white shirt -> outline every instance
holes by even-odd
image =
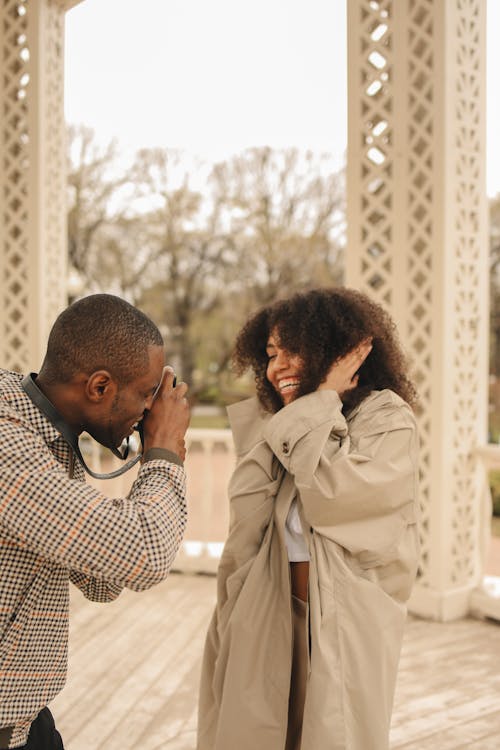
[[[293,499],[285,524],[285,541],[287,549],[289,562],[298,562],[309,561],[310,557],[303,531],[298,511],[297,500]]]

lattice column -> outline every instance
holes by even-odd
[[[0,0],[0,33],[1,57],[0,98],[2,111],[0,137],[0,284],[2,307],[0,345],[2,366],[22,371],[39,367],[45,347],[47,332],[54,318],[66,303],[65,135],[63,100],[64,5],[56,0]]]
[[[411,607],[417,613],[441,620],[460,616],[468,610],[470,592],[482,578],[479,529],[480,495],[474,448],[487,440],[487,330],[488,251],[485,177],[485,0],[349,0],[349,102],[347,283],[368,293],[388,308],[398,324],[402,340],[412,363],[421,398],[420,430],[421,444],[422,565]]]

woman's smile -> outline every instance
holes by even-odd
[[[278,381],[278,389],[282,396],[293,392],[297,390],[300,384],[300,380],[297,378],[283,378]]]
[[[278,392],[282,400],[285,405],[291,402],[295,398],[300,385],[300,371],[302,362],[299,356],[288,352],[279,345],[279,340],[275,334],[271,333],[267,342],[266,350],[268,358],[267,373],[267,378],[276,391]]]

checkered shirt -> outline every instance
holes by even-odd
[[[67,661],[69,580],[73,582],[90,600],[103,602],[115,599],[124,587],[139,591],[149,588],[166,577],[182,539],[186,522],[185,475],[182,467],[165,460],[151,460],[143,464],[127,498],[110,499],[85,483],[83,468],[76,461],[73,479],[68,476],[71,450],[56,429],[36,407],[21,387],[21,375],[0,369],[0,727],[14,727],[9,748],[25,744],[30,725],[38,713],[62,688],[66,679]]]

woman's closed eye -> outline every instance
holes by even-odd
[[[266,354],[267,360],[268,362],[277,357],[278,351],[274,343],[269,342],[267,347],[266,348]]]

